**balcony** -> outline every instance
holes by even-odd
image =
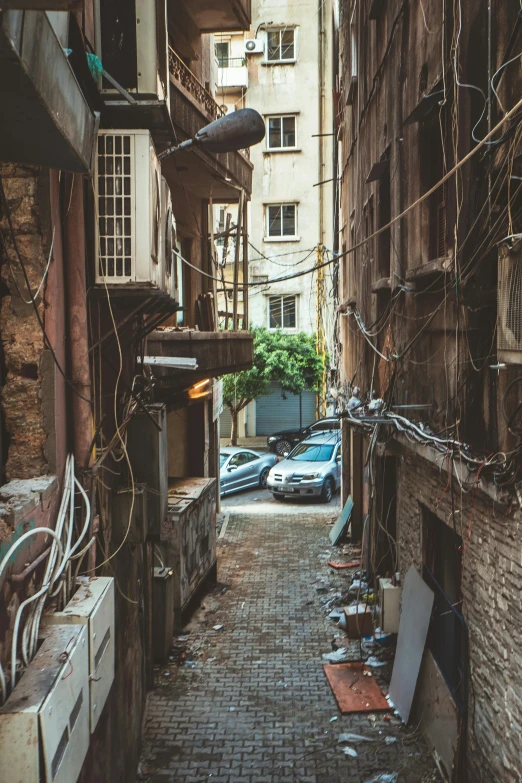
[[[147,355],[157,357],[196,358],[198,366],[196,370],[183,370],[150,365],[156,380],[156,386],[160,397],[166,396],[170,399],[172,394],[183,391],[199,381],[251,368],[253,361],[253,335],[247,331],[229,332],[176,331],[172,329],[156,330],[149,337],[147,343]]]
[[[0,13],[0,104],[2,108],[2,119],[0,123],[0,160],[41,165],[52,168],[85,174],[90,174],[95,133],[95,117],[78,83],[77,79],[45,12],[12,10]]]
[[[250,28],[252,16],[251,9],[251,0],[174,0],[174,5],[182,6],[184,11],[190,16],[201,33],[244,31]]]
[[[245,58],[228,58],[218,61],[218,88],[230,92],[235,92],[248,87],[248,69]]]
[[[164,175],[171,186],[171,190],[179,189],[177,169],[185,172],[184,180],[191,192],[199,198],[208,198],[211,184],[213,196],[216,200],[238,201],[238,188],[243,188],[250,196],[252,185],[252,165],[247,151],[232,153],[210,153],[196,147],[190,151],[172,156],[164,161],[162,169]],[[169,52],[170,91],[171,115],[179,141],[193,137],[197,131],[221,116],[223,112],[211,94],[171,48]]]

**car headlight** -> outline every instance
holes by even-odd
[[[302,480],[305,481],[312,480],[316,479],[320,477],[320,473],[310,473],[312,474],[307,474],[303,476]]]

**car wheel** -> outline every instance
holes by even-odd
[[[285,496],[281,494],[276,493],[272,493],[275,500],[279,501],[283,501],[285,500]]]
[[[334,489],[333,481],[331,478],[327,478],[324,483],[321,494],[321,498],[324,503],[328,503],[332,500]]]
[[[271,469],[267,467],[261,471],[259,481],[259,486],[263,489],[267,489],[267,483],[268,475]]]
[[[283,456],[291,451],[291,445],[289,441],[285,439],[281,439],[283,440],[277,441],[275,448],[276,448],[276,452],[279,456]]]

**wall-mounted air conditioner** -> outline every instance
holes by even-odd
[[[89,685],[88,694],[90,705],[90,729],[92,733],[96,727],[109,693],[114,677],[115,655],[115,622],[114,579],[110,577],[93,577],[91,578],[80,578],[80,587],[63,611],[50,614],[44,616],[44,625],[61,625],[82,626],[87,630],[89,661]]]
[[[162,178],[161,185],[162,212],[161,217],[161,228],[162,256],[164,260],[164,287],[166,291],[175,301],[179,302],[179,289],[178,272],[176,260],[177,240],[177,234],[175,217],[173,211],[170,189],[165,178]]]
[[[497,355],[498,362],[509,364],[522,365],[522,235],[518,235],[499,245],[498,266]]]
[[[264,43],[262,39],[248,39],[245,43],[245,54],[259,54],[264,52]]]
[[[47,629],[47,635],[36,655],[0,711],[0,780],[12,783],[72,783],[78,779],[89,745],[89,673],[88,632],[85,626],[56,625]]]
[[[169,102],[168,44],[166,0],[95,0],[96,53],[100,58],[105,71],[123,87],[138,98],[150,99]],[[121,95],[107,80],[103,79],[102,88],[105,97],[120,102],[124,101]]]
[[[102,130],[99,134],[95,171],[96,225],[96,268],[95,281],[98,285],[115,284],[164,290],[164,275],[161,234],[161,168],[148,130]]]

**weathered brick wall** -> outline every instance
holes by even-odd
[[[7,480],[30,478],[48,473],[49,469],[44,450],[47,437],[42,402],[42,371],[40,365],[44,349],[44,339],[33,309],[3,205],[0,203],[0,225],[3,241],[0,245],[1,267],[1,280],[8,292],[2,298],[0,308],[0,329],[6,372],[2,393],[2,406],[9,442],[6,475]],[[47,217],[42,214],[43,191],[49,180],[37,167],[1,164],[0,171],[18,251],[23,261],[33,292],[37,290],[46,269],[51,240],[44,226]],[[37,300],[40,314],[43,319],[43,287]]]
[[[520,599],[520,586],[522,582],[521,510],[499,505],[480,490],[461,495],[459,485],[454,481],[454,501],[457,529],[463,540],[463,612],[469,627],[471,685],[469,689],[469,721],[468,780],[472,782],[519,783],[522,778],[522,757],[520,746],[522,727],[522,606]],[[422,563],[422,529],[420,504],[424,504],[444,522],[453,526],[450,488],[445,491],[448,475],[408,449],[404,449],[398,459],[397,498],[397,517],[400,571],[404,575],[412,563],[420,570]],[[467,549],[466,544],[470,519],[471,533]]]

